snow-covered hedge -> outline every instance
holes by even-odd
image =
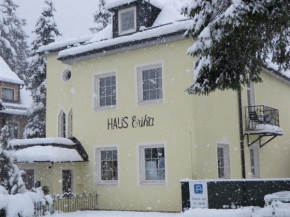
[[[17,216],[26,217],[34,217],[35,207],[39,207],[42,210],[48,214],[52,209],[52,207],[53,201],[51,197],[47,195],[44,195],[43,191],[39,188],[33,189],[33,191],[26,191],[26,192],[13,195],[9,195],[5,188],[1,186],[0,187],[0,210],[5,210],[6,214],[6,217],[19,217]]]

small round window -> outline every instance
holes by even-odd
[[[67,82],[68,81],[71,79],[72,74],[71,70],[65,70],[63,73],[63,80]]]

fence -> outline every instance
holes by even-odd
[[[222,209],[226,207],[230,208],[250,206],[258,206],[262,207],[265,205],[264,196],[270,194],[281,191],[290,191],[290,179],[266,180],[258,179],[254,180],[207,180],[208,200],[208,207],[212,209]],[[182,198],[182,206],[183,210],[190,208],[190,199],[189,182],[181,182]]]
[[[81,195],[72,195],[68,196],[64,195],[60,195],[56,196],[57,195],[52,195],[53,197],[53,207],[54,211],[67,212],[74,212],[80,210],[96,210],[97,208],[97,199],[98,195],[97,193],[91,194],[85,194],[85,193]]]

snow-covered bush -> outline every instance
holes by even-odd
[[[1,130],[0,143],[0,210],[5,210],[7,217],[34,217],[35,207],[38,207],[42,210],[48,215],[51,210],[52,204],[53,202],[51,197],[44,194],[41,188],[36,188],[31,191],[26,189],[22,178],[23,171],[20,171],[17,165],[13,161],[13,148],[9,144],[9,139],[10,135],[8,126],[4,126]]]

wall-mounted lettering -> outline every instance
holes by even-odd
[[[130,126],[129,124],[129,117],[113,118],[109,118],[108,121],[108,130],[125,129],[127,129],[129,126],[133,127],[131,128],[136,128],[141,127],[139,128],[146,127],[150,127],[154,126],[154,117],[152,117],[145,115],[144,117],[138,118],[137,116],[133,116],[131,119],[131,124]]]

